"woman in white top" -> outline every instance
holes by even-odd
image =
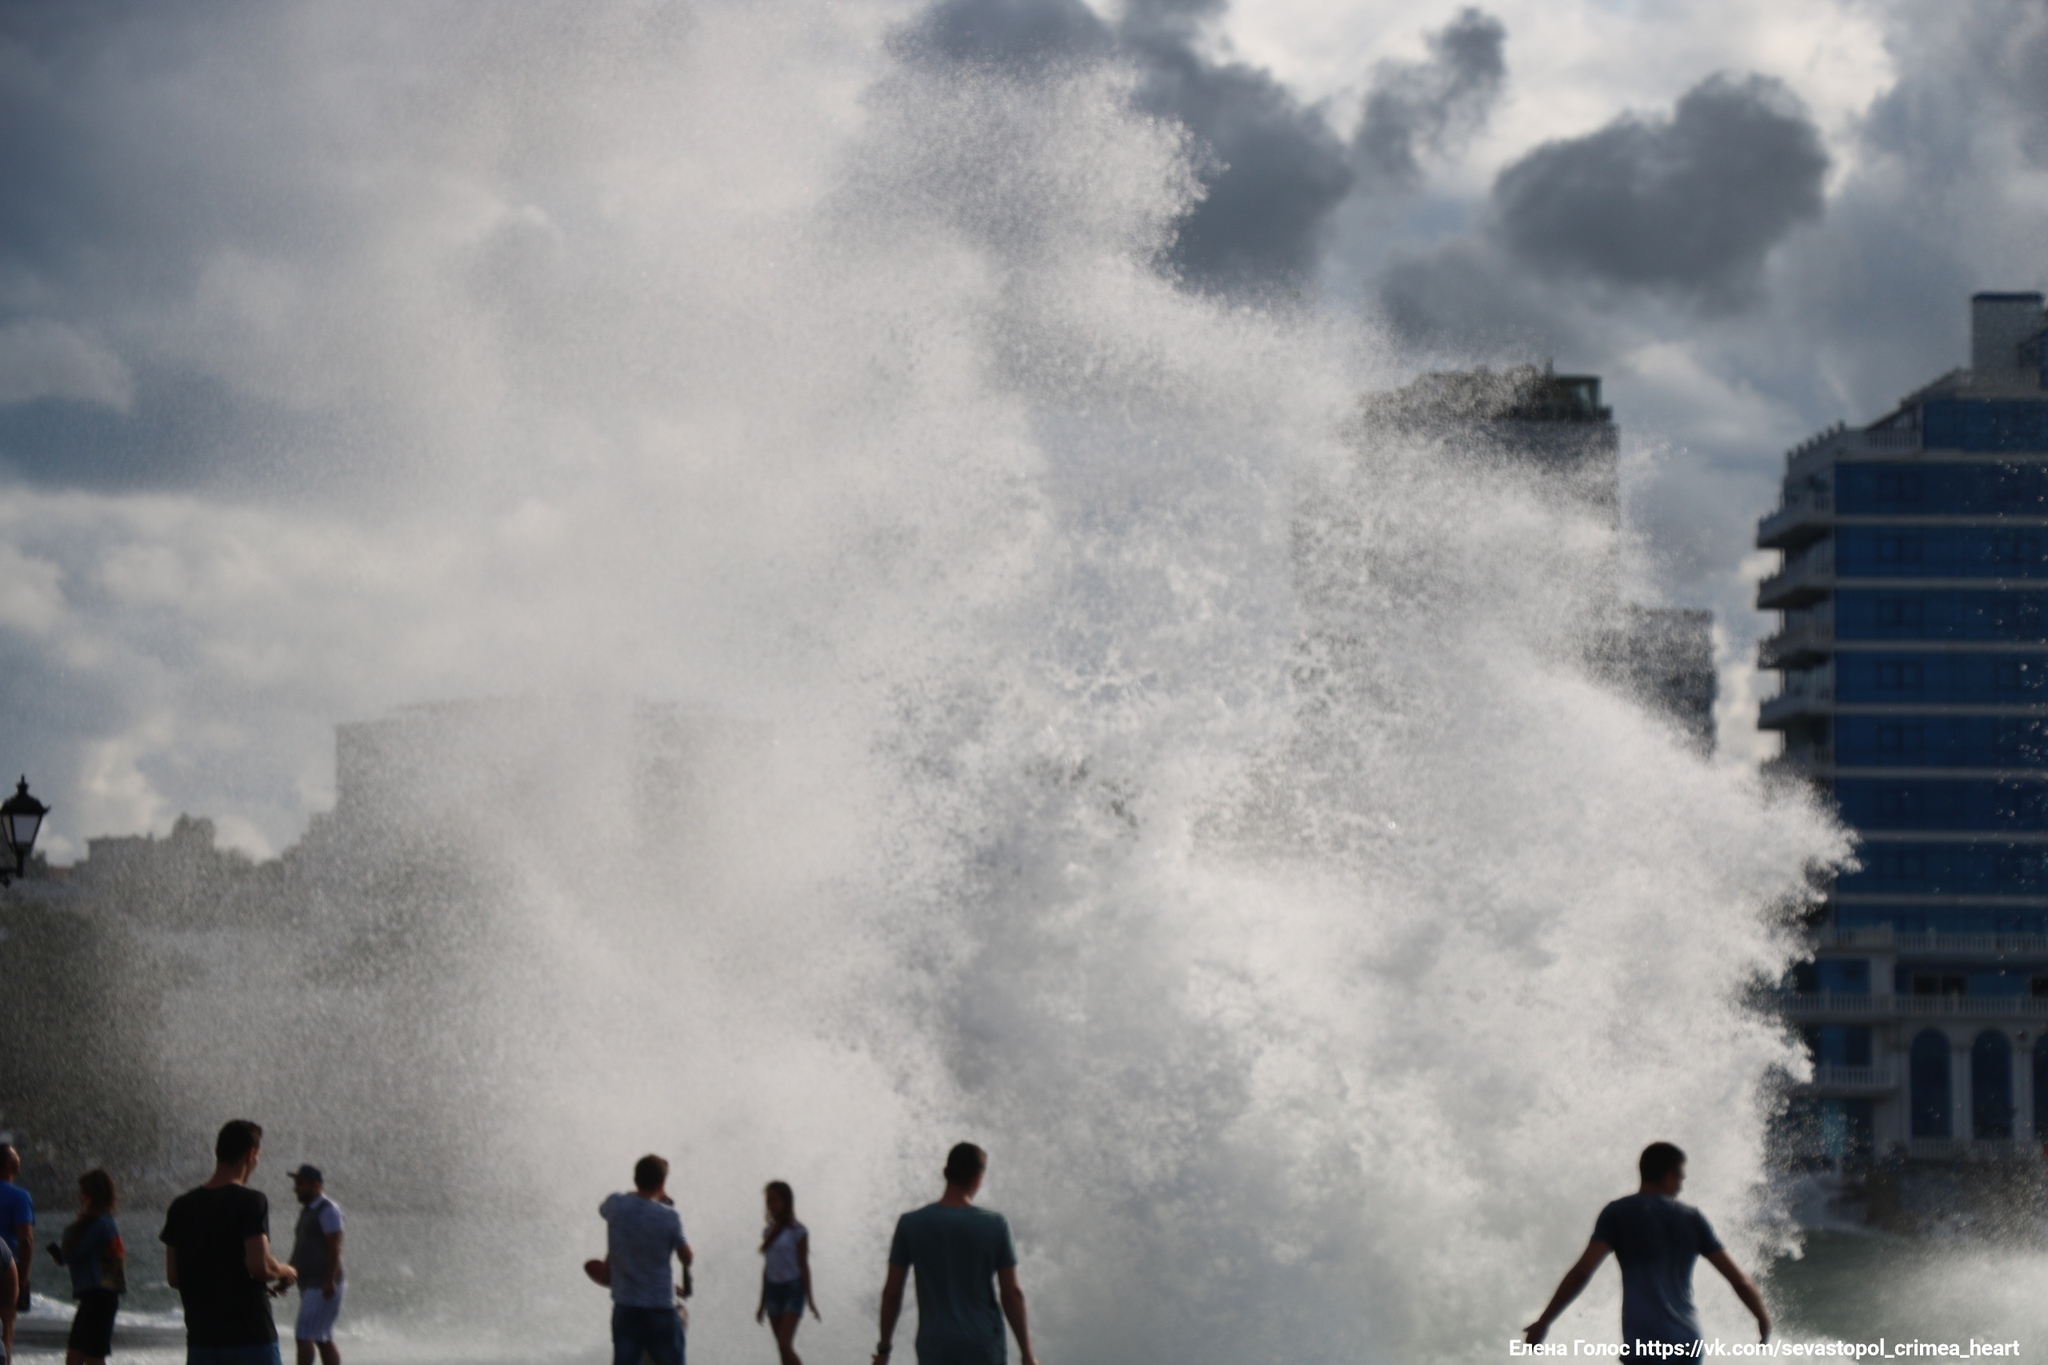
[[[807,1229],[795,1220],[793,1191],[788,1183],[774,1180],[765,1187],[767,1222],[761,1247],[764,1263],[761,1296],[756,1315],[756,1322],[768,1321],[773,1331],[783,1365],[802,1365],[792,1343],[807,1303],[814,1318],[819,1318],[810,1275]]]

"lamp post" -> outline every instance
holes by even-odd
[[[51,809],[29,794],[25,776],[19,780],[16,793],[0,804],[0,833],[12,855],[14,864],[12,872],[0,865],[0,887],[16,878],[25,875],[27,861],[39,832],[40,824]]]

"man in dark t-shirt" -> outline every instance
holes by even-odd
[[[1645,1149],[1639,1160],[1639,1193],[1612,1201],[1601,1210],[1592,1237],[1580,1259],[1565,1276],[1542,1315],[1524,1330],[1527,1343],[1541,1343],[1552,1323],[1581,1292],[1606,1256],[1614,1252],[1621,1268],[1623,1286],[1622,1337],[1627,1355],[1641,1355],[1635,1343],[1689,1346],[1702,1340],[1692,1296],[1692,1274],[1695,1261],[1704,1256],[1724,1277],[1756,1319],[1762,1341],[1769,1340],[1770,1318],[1756,1287],[1727,1254],[1701,1211],[1676,1200],[1685,1178],[1685,1154],[1676,1146],[1658,1141]]]
[[[187,1328],[187,1365],[281,1365],[269,1298],[286,1290],[297,1277],[290,1266],[278,1262],[270,1252],[267,1197],[245,1183],[258,1165],[262,1129],[251,1121],[234,1119],[222,1128],[216,1142],[217,1169],[206,1184],[172,1201],[160,1239],[166,1245],[166,1277],[181,1296]]]
[[[1006,1317],[1017,1338],[1022,1365],[1037,1365],[1029,1334],[1024,1296],[1016,1277],[1017,1259],[1008,1223],[1000,1214],[972,1207],[986,1169],[986,1155],[977,1145],[962,1143],[953,1148],[945,1166],[946,1190],[939,1201],[901,1216],[892,1240],[874,1365],[888,1365],[893,1333],[902,1309],[904,1282],[914,1270],[919,1321],[915,1344],[918,1365],[1002,1365],[1006,1358],[1003,1324]]]

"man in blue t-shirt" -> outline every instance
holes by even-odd
[[[633,1193],[613,1193],[603,1201],[598,1212],[607,1224],[607,1258],[604,1265],[613,1303],[612,1332],[615,1365],[640,1365],[643,1353],[659,1365],[684,1365],[686,1343],[676,1297],[683,1291],[671,1277],[670,1257],[676,1257],[686,1274],[694,1259],[679,1217],[664,1189],[670,1163],[657,1155],[647,1155],[635,1164]]]
[[[1524,1330],[1529,1344],[1542,1343],[1550,1326],[1585,1287],[1610,1251],[1617,1256],[1623,1279],[1622,1338],[1628,1355],[1642,1355],[1635,1343],[1689,1346],[1702,1340],[1691,1292],[1694,1261],[1703,1256],[1722,1274],[1757,1321],[1761,1341],[1769,1340],[1770,1318],[1757,1288],[1726,1252],[1699,1210],[1676,1200],[1685,1178],[1685,1154],[1671,1143],[1657,1142],[1644,1149],[1639,1160],[1639,1193],[1612,1201],[1601,1210],[1593,1235],[1579,1261],[1566,1274],[1541,1316]]]
[[[29,1308],[29,1282],[35,1247],[34,1210],[32,1198],[17,1182],[21,1167],[19,1152],[10,1144],[0,1145],[0,1241],[5,1243],[18,1268],[17,1309],[24,1312]]]
[[[1017,1259],[1008,1223],[1000,1214],[972,1207],[986,1170],[986,1153],[976,1145],[961,1142],[950,1151],[944,1170],[946,1189],[939,1201],[901,1216],[894,1233],[881,1305],[879,1338],[873,1365],[888,1365],[893,1334],[903,1305],[905,1279],[915,1270],[919,1324],[915,1344],[918,1365],[1002,1365],[1006,1357],[1003,1323],[1006,1318],[1017,1339],[1022,1365],[1038,1365],[1029,1336],[1024,1294],[1016,1278]]]

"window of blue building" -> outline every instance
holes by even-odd
[[[2048,654],[1920,654],[1884,652],[1855,652],[1840,654],[1834,661],[1834,694],[1837,701],[1847,703],[1997,704],[2001,703],[2040,704],[2048,700]]]
[[[1835,761],[1839,767],[1926,767],[2020,769],[2048,766],[2048,720],[2026,716],[1945,715],[1901,717],[1877,715],[1842,715],[1835,717],[1834,734]]]
[[[1999,1140],[2012,1138],[2013,1101],[2011,1040],[2001,1030],[1984,1030],[1974,1040],[1971,1056],[1972,1133],[1978,1140]]]
[[[1873,1060],[1873,1030],[1867,1025],[1818,1025],[1803,1029],[1803,1037],[1810,1056],[1816,1065],[1835,1067],[1869,1067]]]
[[[2033,1130],[2037,1138],[2048,1137],[2048,1033],[2037,1038],[2032,1050],[2032,1064]]]
[[[1834,595],[1835,635],[1844,640],[1928,639],[1933,640],[2043,640],[2048,596],[2028,590],[1930,588],[1923,590],[1844,587]]]
[[[1897,464],[1855,462],[1835,467],[1835,511],[1845,515],[1880,515],[1893,514],[1965,516],[2016,515],[2048,515],[2048,466],[2034,462],[2004,462],[1984,461],[1903,467]]]
[[[1937,1030],[1925,1030],[1916,1037],[1911,1045],[1909,1061],[1910,1134],[1915,1138],[1949,1138],[1951,1133],[1950,1048],[1946,1035]]]

